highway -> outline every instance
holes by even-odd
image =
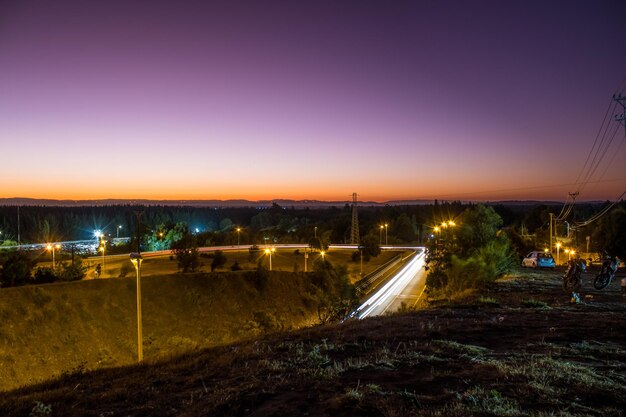
[[[358,307],[353,316],[362,319],[371,316],[383,315],[387,312],[393,312],[398,310],[404,302],[407,307],[413,307],[418,303],[423,295],[425,287],[425,278],[426,274],[424,268],[425,256],[425,252],[424,248],[414,248],[419,253],[412,259],[385,284],[362,304]]]

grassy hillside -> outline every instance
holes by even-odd
[[[571,305],[559,288],[558,273],[532,272],[506,278],[483,294],[475,294],[430,310],[349,322],[334,326],[321,326],[263,337],[258,340],[211,348],[152,365],[124,367],[66,376],[58,380],[4,394],[0,399],[0,416],[48,415],[63,416],[276,416],[475,416],[622,416],[626,407],[626,307],[615,283],[606,291],[586,291],[586,303]]]
[[[135,279],[121,279],[97,280],[2,289],[0,293],[0,391],[30,384],[70,371],[129,364],[136,362],[136,314]],[[305,275],[282,272],[271,272],[262,280],[255,272],[207,273],[148,277],[142,280],[143,304],[144,356],[148,361],[189,350],[257,336],[266,330],[291,329],[314,323],[317,318],[317,302],[314,288]]]

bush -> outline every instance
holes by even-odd
[[[0,282],[2,286],[9,287],[23,285],[32,282],[31,271],[35,264],[35,263],[29,254],[23,251],[17,251],[9,254],[3,264],[2,275],[0,278]]]
[[[36,269],[34,276],[34,283],[39,284],[51,283],[57,280],[57,275],[54,269],[50,267],[40,267]]]
[[[121,267],[120,270],[119,277],[122,278],[126,277],[134,268],[130,265],[128,263],[124,263]]]
[[[476,256],[484,262],[489,268],[493,269],[492,274],[494,279],[501,276],[509,271],[515,260],[515,256],[509,242],[504,238],[500,238],[490,242],[476,251]]]
[[[469,288],[478,288],[495,279],[494,270],[481,259],[476,257],[471,257],[466,259],[462,259],[453,255],[451,259],[451,265],[447,271],[447,281],[446,290],[453,293],[462,291]]]
[[[82,262],[79,257],[73,264],[67,265],[63,264],[62,270],[59,275],[59,278],[64,281],[74,281],[83,279],[85,276],[87,268],[82,266]]]
[[[211,272],[212,272],[216,269],[220,268],[226,264],[227,260],[226,256],[224,255],[223,251],[219,250],[215,251],[215,252],[213,260],[211,264]]]
[[[242,270],[242,268],[238,262],[239,261],[235,261],[235,263],[230,267],[231,271],[238,271]]]

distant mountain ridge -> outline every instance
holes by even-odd
[[[298,200],[284,199],[262,200],[257,201],[242,199],[212,200],[162,200],[140,199],[120,199],[66,200],[28,198],[24,197],[15,197],[11,198],[0,198],[0,206],[63,206],[67,207],[88,206],[109,206],[132,205],[155,206],[180,206],[225,208],[230,207],[256,207],[261,208],[270,207],[273,203],[285,207],[296,207],[300,208],[309,207],[324,207],[343,206],[352,202],[348,201]],[[366,201],[360,201],[358,205],[374,207],[412,205],[427,205],[432,204],[437,200],[428,200],[417,199],[413,200],[392,200],[384,202]],[[501,204],[508,205],[561,205],[563,201],[517,200],[503,200],[501,201],[483,201],[483,203],[491,205]],[[479,202],[471,200],[464,200],[449,199],[437,201],[441,202],[460,201],[464,203]],[[579,202],[589,204],[600,204],[606,202],[603,200]]]

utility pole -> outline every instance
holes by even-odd
[[[22,249],[21,248],[21,244],[20,227],[20,207],[18,204],[17,209],[17,230],[18,246],[18,250]]]
[[[550,252],[552,251],[553,237],[553,213],[549,213],[550,219],[549,234],[550,232]]]
[[[625,136],[626,134],[626,96],[622,96],[621,94],[614,94],[613,96],[613,100],[620,104],[622,107],[622,114],[619,114],[615,115],[615,120],[619,122],[624,125],[625,131]]]

